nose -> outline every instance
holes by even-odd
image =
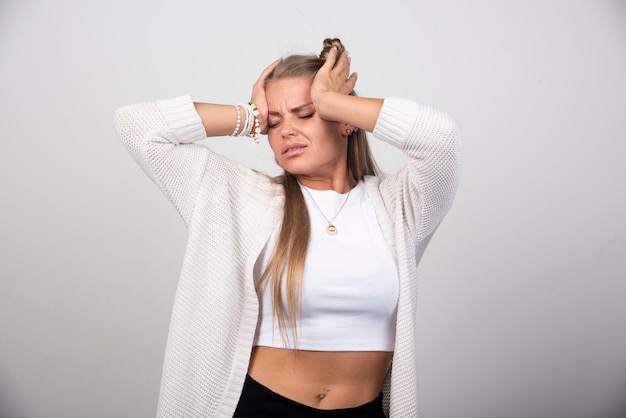
[[[296,135],[297,133],[295,126],[291,123],[287,122],[283,122],[282,131],[282,136],[285,138],[292,137]]]

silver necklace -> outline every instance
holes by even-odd
[[[328,219],[306,186],[303,186],[303,188],[307,193],[321,214],[328,224],[326,228],[326,232],[330,235],[336,234],[337,230],[336,226],[332,222],[339,214],[342,210],[346,204],[350,195],[351,189],[348,193],[343,203],[339,209],[331,219]]]

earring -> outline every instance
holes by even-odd
[[[352,133],[352,129],[347,129],[346,131],[346,135],[348,136]]]

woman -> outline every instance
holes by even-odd
[[[460,145],[458,129],[448,114],[406,100],[359,98],[352,93],[358,76],[350,73],[348,56],[338,39],[326,39],[321,56],[291,56],[269,65],[254,85],[250,105],[195,104],[188,97],[124,107],[116,112],[116,126],[132,155],[178,209],[189,230],[188,244],[173,312],[163,373],[159,410],[160,416],[257,417],[417,417],[417,390],[415,360],[416,269],[427,244],[452,202],[458,180]],[[286,173],[275,179],[236,164],[196,142],[210,136],[249,135],[258,140],[258,133],[267,133],[276,160]],[[394,175],[378,176],[364,131],[403,150],[411,160]]]

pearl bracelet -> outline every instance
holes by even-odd
[[[238,105],[234,105],[236,109],[237,115],[236,125],[231,135],[232,136],[238,136],[238,135],[240,132],[241,120],[241,116],[240,105],[236,104]]]
[[[231,136],[247,136],[253,138],[253,142],[255,146],[259,144],[259,136],[261,132],[259,117],[259,112],[256,106],[252,102],[247,104],[238,104],[234,105],[236,109],[237,115],[236,124]],[[245,110],[246,115],[242,127],[241,114],[241,107]]]

